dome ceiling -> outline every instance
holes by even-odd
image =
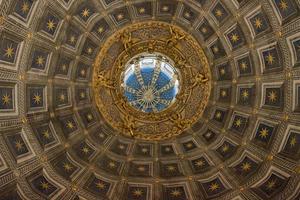
[[[167,58],[161,57],[163,56],[147,53],[141,57],[138,57],[136,62],[134,64],[130,64],[128,69],[124,73],[124,94],[127,100],[137,109],[148,113],[153,112],[157,112],[162,111],[174,102],[175,98],[178,93],[179,85],[178,76],[174,67],[170,63]],[[139,79],[141,75],[142,79]]]
[[[0,0],[0,172],[0,199],[128,199],[132,200],[265,199],[299,199],[300,191],[300,38],[299,14],[300,2],[296,0],[179,0],[52,0]],[[172,87],[164,98],[175,101],[165,103],[160,113],[158,104],[150,111],[144,106],[141,110],[129,103],[130,91],[139,90],[144,104],[154,101],[157,97],[145,82],[155,79],[155,66],[143,68],[141,64],[127,62],[139,55],[146,53],[159,59],[167,58],[170,66],[176,73],[168,71],[155,84]],[[128,79],[124,75],[128,64],[133,66]],[[139,75],[144,76],[143,83],[134,88],[135,80],[139,81]],[[113,109],[120,113],[120,123],[113,123],[117,116]],[[161,129],[160,122],[168,125],[165,130]],[[178,83],[178,95],[175,91],[175,79]],[[157,73],[167,69],[157,69]],[[140,73],[134,70],[140,67]],[[103,71],[104,65],[109,70]],[[144,40],[136,40],[139,36]]]

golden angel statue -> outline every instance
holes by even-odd
[[[98,72],[97,79],[96,84],[97,82],[97,86],[101,86],[106,87],[110,89],[115,89],[114,82],[108,77],[107,72],[108,71],[105,70]]]
[[[168,42],[166,42],[169,47],[175,46],[179,41],[180,40],[181,40],[185,38],[185,35],[182,35],[177,32],[170,26],[170,30],[171,38],[166,41]]]
[[[126,33],[126,32],[120,36],[120,39],[124,46],[125,51],[128,52],[128,51],[132,46],[133,44],[132,37],[131,33]]]
[[[183,130],[190,126],[192,123],[192,121],[188,119],[184,119],[181,114],[175,113],[177,114],[172,115],[169,119],[172,123],[173,122],[175,127],[181,130]]]
[[[134,121],[133,117],[132,117],[129,115],[125,115],[123,126],[123,128],[124,130],[129,132],[131,136],[131,137],[135,137],[134,130],[136,127],[135,121]]]
[[[193,78],[191,82],[193,83],[191,85],[190,88],[191,89],[199,85],[206,84],[204,83],[208,82],[209,79],[203,75],[203,74],[199,72],[200,73],[196,73],[198,74]]]

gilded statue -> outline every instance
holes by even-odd
[[[172,47],[176,45],[179,41],[180,40],[184,39],[185,37],[185,35],[182,35],[177,32],[170,26],[169,28],[170,30],[171,38],[166,41],[167,45],[170,47]]]
[[[206,81],[207,83],[209,79],[203,75],[203,74],[199,72],[192,80],[192,85],[191,83],[190,89],[191,89],[199,85],[202,85],[206,83]]]
[[[180,56],[176,54],[174,58],[175,64],[175,66],[179,69],[191,68],[192,66],[189,65],[187,59],[185,59]]]
[[[105,70],[98,72],[97,78],[97,82],[96,82],[98,86],[102,86],[110,89],[115,89],[114,82],[115,81],[113,81],[109,78],[106,70]]]
[[[134,129],[136,128],[136,125],[134,120],[133,117],[132,117],[129,115],[125,115],[125,117],[123,121],[124,121],[123,124],[123,129],[127,132],[129,132],[131,137],[135,137]]]
[[[125,51],[128,52],[128,51],[132,46],[133,44],[132,37],[131,33],[127,32],[126,32],[120,36],[120,38],[124,46]]]
[[[186,129],[188,127],[192,124],[192,121],[188,119],[184,119],[181,114],[177,113],[173,115],[168,119],[174,124],[174,125],[177,129],[182,130]]]

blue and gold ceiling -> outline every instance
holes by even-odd
[[[176,96],[178,92],[179,85],[179,81],[177,79],[178,75],[175,73],[175,69],[169,63],[159,59],[157,56],[148,55],[142,57],[133,64],[128,66],[129,68],[125,71],[124,84],[123,86],[125,91],[124,95],[125,95],[129,103],[137,109],[141,111],[149,113],[152,112],[160,112],[166,108],[175,101]]]
[[[0,0],[0,190],[0,199],[28,199],[32,200],[51,199],[179,200],[219,199],[223,200],[270,199],[300,199],[300,15],[300,0],[83,0]],[[153,141],[124,136],[110,125],[97,107],[92,81],[95,61],[110,36],[122,29],[140,22],[150,23],[154,21],[166,23],[180,28],[195,38],[204,51],[207,58],[211,74],[210,80],[211,88],[209,99],[202,116],[180,135],[163,140]],[[160,95],[164,97],[164,105],[157,104],[150,109],[135,103],[130,106],[145,113],[168,109],[177,93],[182,92],[180,83],[176,89],[174,80],[184,81],[184,76],[172,77],[157,69],[161,74],[155,83],[160,88],[171,83],[173,87]],[[124,83],[131,86],[125,96],[134,102],[138,95],[132,97],[129,91],[140,90],[149,101],[155,99],[148,86],[149,80],[154,80],[155,66],[140,68],[143,79],[140,85],[135,70]],[[123,46],[115,44],[110,50],[111,56],[126,51]],[[181,62],[186,66],[195,60],[188,59]],[[106,56],[105,60],[108,64],[112,62],[112,57]],[[183,121],[180,115],[175,119],[170,116],[175,122]],[[180,67],[179,63],[170,63],[175,68]],[[197,99],[197,95],[192,93],[191,97]],[[148,33],[144,32],[144,38],[149,37]],[[192,53],[187,45],[187,53]]]

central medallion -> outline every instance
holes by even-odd
[[[122,87],[124,90],[124,95],[131,106],[138,110],[146,113],[159,112],[164,110],[174,103],[179,90],[179,86],[178,73],[173,66],[173,61],[165,56],[158,53],[145,53],[134,57],[130,60],[126,66],[123,81]]]
[[[94,64],[93,86],[96,103],[104,120],[119,133],[132,138],[136,138],[146,140],[162,140],[179,135],[199,121],[208,102],[211,88],[211,77],[209,65],[206,57],[200,45],[194,37],[180,28],[171,24],[160,22],[153,22],[149,23],[139,23],[125,27],[111,36],[103,46]]]

